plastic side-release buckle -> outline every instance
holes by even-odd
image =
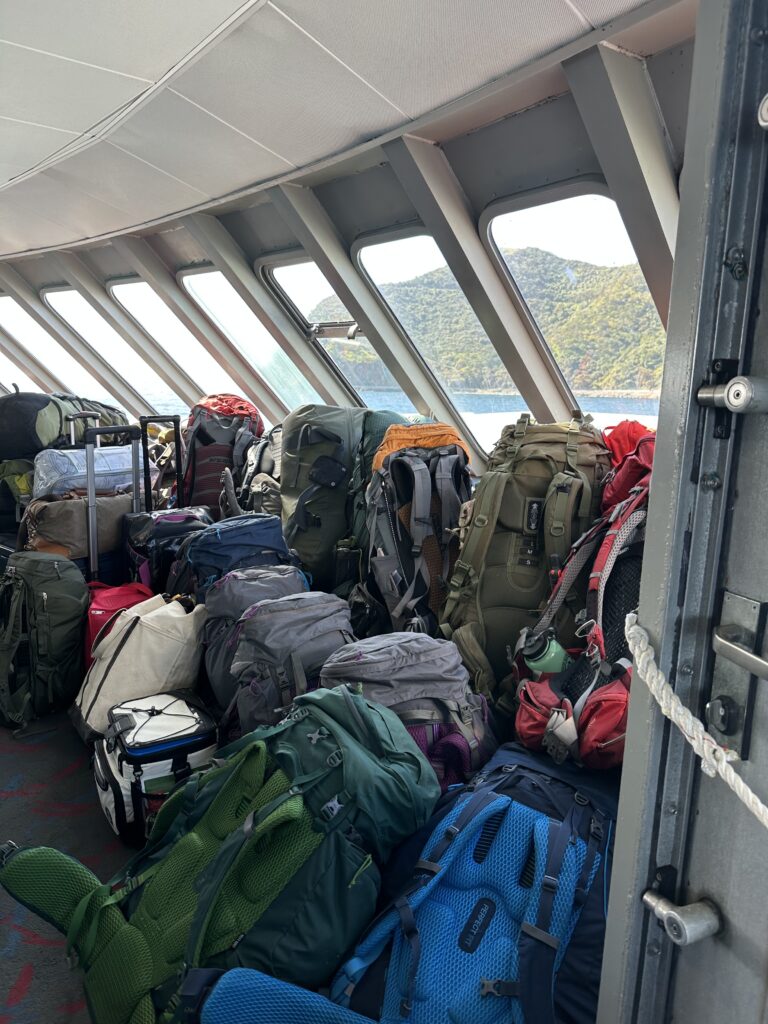
[[[194,968],[187,972],[182,982],[178,993],[177,1018],[186,1024],[195,1024],[199,1019],[200,1013],[206,1000],[222,975],[226,973],[224,969],[204,968]]]

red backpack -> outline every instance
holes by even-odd
[[[139,583],[130,583],[119,586],[112,586],[96,581],[88,583],[90,601],[86,620],[85,639],[85,667],[89,667],[92,661],[91,653],[96,639],[102,631],[106,634],[111,627],[111,623],[119,612],[142,602],[153,596],[153,591],[146,585]]]
[[[255,437],[261,437],[265,427],[260,412],[251,402],[239,396],[230,394],[217,394],[204,397],[191,409],[185,431],[184,487],[187,505],[200,505],[209,507],[214,518],[219,518],[219,499],[222,488],[222,474],[226,468],[231,470],[240,449],[245,451]]]
[[[612,656],[616,647],[623,647],[623,616],[635,606],[639,589],[640,556],[634,554],[632,563],[625,555],[645,523],[655,437],[642,437],[634,450],[625,456],[605,485],[612,490],[603,499],[604,516],[573,546],[541,618],[531,632],[536,636],[548,629],[575,582],[585,568],[591,564],[586,601],[586,620],[580,631],[586,646],[559,675],[543,674],[536,679],[523,679],[518,686],[515,727],[519,740],[531,750],[545,750],[558,762],[570,757],[590,768],[612,768],[622,763],[632,665],[626,658]],[[607,647],[605,629],[606,597],[612,618],[611,642]]]

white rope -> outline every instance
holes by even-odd
[[[702,770],[710,777],[719,776],[763,826],[768,828],[768,807],[757,796],[737,773],[729,762],[739,759],[736,753],[720,745],[706,730],[703,724],[679,699],[656,663],[653,649],[647,632],[639,625],[636,613],[631,613],[626,616],[625,633],[634,662],[635,675],[644,681],[663,713],[680,731],[702,761]]]

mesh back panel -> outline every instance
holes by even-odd
[[[236,969],[227,973],[218,984],[204,1006],[200,1024],[293,1024],[369,1024],[369,1019],[332,1003],[320,995],[277,980],[260,972],[241,969]]]

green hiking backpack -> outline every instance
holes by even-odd
[[[288,545],[296,550],[316,589],[343,593],[362,578],[361,560],[367,549],[364,517],[365,489],[370,478],[370,467],[373,456],[389,424],[407,422],[395,412],[305,404],[290,413],[283,423],[280,487],[284,530]]]
[[[121,410],[103,403],[66,393],[41,394],[17,392],[0,396],[0,460],[19,459],[33,459],[37,453],[47,448],[59,448],[70,443],[70,425],[67,421],[67,416],[85,412],[92,413],[95,420],[89,424],[93,426],[97,416],[99,426],[127,426],[127,418]],[[84,419],[78,419],[74,422],[76,443],[82,442],[86,425]],[[123,440],[118,433],[101,437],[101,444],[119,444]]]
[[[461,546],[441,618],[443,635],[455,641],[473,678],[475,689],[495,701],[497,709],[509,714],[514,711],[501,684],[510,671],[510,654],[522,629],[537,622],[537,612],[549,595],[551,584],[573,544],[599,514],[602,483],[612,464],[600,431],[586,420],[574,419],[569,423],[537,424],[525,413],[514,426],[505,427],[472,499],[464,508],[460,525]],[[566,645],[575,630],[572,608],[584,606],[576,592],[571,604],[563,607],[557,633]]]
[[[15,552],[9,558],[7,567],[0,581],[0,724],[15,728],[23,726],[34,718],[69,705],[77,694],[83,679],[83,652],[85,617],[88,609],[88,589],[82,574],[73,562],[58,555],[39,552]]]
[[[159,811],[147,845],[114,879],[103,885],[83,864],[50,848],[17,849],[11,842],[0,847],[0,886],[61,930],[85,972],[85,990],[93,1024],[151,1024],[187,1020],[182,990],[187,971],[199,967],[222,971],[237,966],[254,967],[287,981],[315,988],[326,983],[375,912],[380,880],[378,868],[395,846],[426,823],[440,794],[435,774],[395,714],[344,686],[301,695],[283,722],[254,732],[221,751],[212,768],[194,775],[176,789]]]

